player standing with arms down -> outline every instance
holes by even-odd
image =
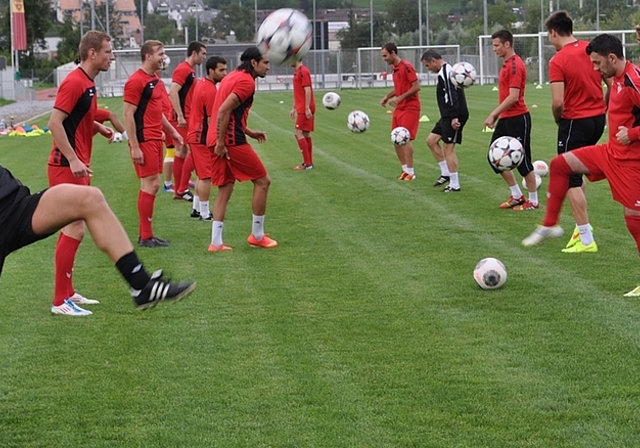
[[[382,98],[380,102],[381,106],[385,107],[387,103],[394,108],[391,128],[404,127],[410,132],[410,140],[405,146],[394,145],[397,156],[402,166],[402,172],[397,180],[410,181],[415,179],[414,164],[413,165],[414,150],[412,142],[416,137],[418,131],[421,106],[419,96],[420,84],[414,67],[407,61],[400,58],[397,53],[398,49],[395,43],[386,43],[381,50],[382,59],[392,67],[394,89]]]
[[[574,174],[586,175],[591,182],[608,179],[613,199],[623,205],[626,225],[636,243],[638,252],[640,253],[640,126],[638,126],[638,116],[640,108],[640,70],[624,58],[622,43],[618,38],[607,34],[601,34],[594,38],[585,49],[594,66],[604,78],[612,78],[609,93],[608,112],[609,130],[608,141],[602,144],[588,146],[560,154],[552,159],[550,165],[550,180],[548,190],[548,198],[544,220],[533,233],[522,241],[522,245],[529,246],[542,243],[546,238],[556,238],[563,235],[563,230],[558,224],[562,205],[570,185],[570,177]],[[640,296],[640,285],[624,296],[633,297]]]
[[[460,192],[458,173],[458,160],[455,150],[455,145],[462,143],[462,131],[469,116],[464,89],[455,87],[450,79],[451,71],[451,66],[444,61],[439,53],[433,50],[428,50],[421,57],[424,66],[429,70],[437,74],[436,96],[441,118],[436,124],[427,139],[427,144],[439,163],[443,160],[446,165],[449,179],[442,176],[433,184],[439,186],[450,180],[449,185],[443,189],[443,192]],[[444,147],[440,147],[440,140],[444,143]]]
[[[295,68],[293,79],[293,84],[294,104],[289,116],[296,120],[294,134],[303,158],[303,163],[295,167],[294,170],[307,170],[313,168],[312,147],[311,133],[314,129],[314,118],[316,105],[313,90],[310,71],[300,60],[291,65]]]
[[[227,63],[223,58],[215,56],[208,59],[205,66],[207,75],[195,84],[191,115],[189,119],[189,130],[187,142],[190,147],[193,158],[198,179],[196,186],[196,195],[199,199],[199,210],[193,209],[192,216],[204,221],[213,221],[209,206],[209,201],[211,185],[211,174],[214,153],[206,145],[209,126],[212,125],[211,118],[214,114],[213,106],[217,90],[216,84],[220,82],[227,74]]]
[[[261,54],[257,47],[249,47],[242,53],[240,65],[222,81],[218,89],[213,108],[216,114],[214,121],[216,125],[209,128],[206,144],[215,151],[212,172],[212,184],[219,188],[213,207],[212,239],[208,251],[222,251],[232,249],[223,244],[222,236],[223,226],[227,205],[230,199],[236,181],[252,181],[254,186],[252,200],[252,231],[248,238],[248,243],[254,247],[272,248],[279,244],[264,233],[264,221],[268,192],[271,180],[261,160],[247,141],[247,135],[261,143],[266,140],[266,133],[247,128],[247,118],[254,99],[255,87],[255,79],[259,77],[264,78],[270,67],[269,60]]]
[[[139,235],[138,244],[145,247],[161,247],[168,246],[169,242],[153,235],[152,222],[155,200],[159,188],[163,162],[163,145],[162,141],[163,131],[172,135],[175,141],[182,143],[182,137],[170,124],[163,113],[164,84],[160,82],[157,72],[161,67],[165,57],[164,46],[161,41],[150,40],[143,43],[140,51],[142,62],[141,68],[131,75],[124,86],[124,104],[123,111],[125,127],[129,135],[130,152],[136,173],[141,182],[137,205],[139,220]]]
[[[90,164],[94,132],[100,132],[108,138],[112,138],[112,131],[95,122],[97,106],[97,93],[94,80],[99,73],[107,70],[114,59],[110,37],[104,33],[89,30],[82,38],[79,47],[81,61],[78,67],[67,76],[60,86],[48,125],[53,136],[53,146],[48,162],[47,172],[50,187],[61,184],[89,185],[91,173]],[[77,220],[66,224],[60,233],[55,252],[55,280],[52,313],[76,316],[91,315],[91,311],[80,308],[77,304],[95,304],[99,301],[86,298],[75,292],[72,279],[74,262],[80,244],[85,234],[84,220]]]
[[[558,127],[558,155],[581,147],[595,145],[603,134],[606,119],[606,109],[602,86],[602,75],[593,69],[593,65],[585,50],[589,42],[577,40],[573,35],[573,21],[566,11],[558,11],[550,16],[545,23],[548,33],[548,39],[558,52],[549,62],[549,75],[552,97],[552,112]],[[567,195],[576,223],[576,227],[569,242],[562,252],[572,253],[597,252],[598,248],[593,236],[589,222],[582,175],[571,175]]]

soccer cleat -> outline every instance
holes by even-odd
[[[210,244],[208,248],[208,250],[209,252],[226,251],[232,250],[232,247],[227,246],[223,244],[220,246],[215,246],[212,244]]]
[[[624,294],[625,297],[640,297],[640,285],[637,286],[637,287],[627,293]]]
[[[193,202],[193,196],[191,192],[187,191],[183,193],[175,193],[173,199],[176,200],[184,200],[188,202]]]
[[[448,176],[441,175],[436,181],[433,185],[433,187],[439,187],[443,185],[444,185],[450,181],[450,177]]]
[[[265,235],[259,240],[254,237],[253,234],[250,234],[247,240],[250,245],[255,247],[268,248],[274,248],[278,245],[277,241],[276,241]]]
[[[523,205],[526,201],[526,200],[523,194],[521,197],[516,199],[511,196],[510,196],[508,200],[498,206],[502,209],[507,209],[515,207],[519,205]]]
[[[565,248],[569,248],[581,241],[578,227],[576,226],[569,241],[565,247]],[[590,224],[590,230],[593,231],[593,228]]]
[[[210,222],[213,221],[213,217],[211,213],[206,217],[200,216],[199,217],[199,221],[206,221]]]
[[[194,209],[192,209],[190,215],[191,218],[200,218],[200,212]]]
[[[101,303],[97,300],[91,299],[89,299],[76,292],[74,292],[74,293],[69,299],[73,301],[74,304],[82,304],[86,305],[97,304]]]
[[[190,188],[195,188],[196,186],[195,182],[193,180],[189,180],[189,183],[188,184]]]
[[[302,164],[295,167],[294,166],[294,170],[298,171],[307,170],[313,169],[313,165],[307,165],[304,163],[302,163]]]
[[[168,193],[173,193],[174,191],[173,185],[168,185],[170,186],[164,185],[163,188],[163,192]]]
[[[570,247],[562,249],[562,253],[594,253],[598,252],[598,247],[595,241],[588,245],[584,245],[580,240]]]
[[[417,175],[413,174],[405,173],[405,175],[402,180],[405,181],[410,181],[415,180],[416,176]]]
[[[441,191],[446,193],[455,192],[460,192],[461,190],[461,188],[457,188],[451,187],[450,185],[446,187]]]
[[[522,245],[527,246],[532,246],[538,244],[542,244],[543,241],[548,238],[559,238],[564,234],[564,230],[558,226],[551,226],[549,227],[540,225],[536,228],[534,232],[526,238],[522,240]]]
[[[401,175],[396,179],[399,180],[404,180],[405,176],[409,173],[407,173],[403,171],[402,171]]]
[[[87,316],[93,314],[91,311],[83,309],[78,306],[69,298],[65,300],[63,304],[59,306],[52,305],[51,310],[52,314],[66,315],[73,316]]]
[[[138,239],[138,244],[142,247],[151,247],[149,248],[158,247],[165,247],[169,246],[170,241],[153,236],[151,237],[143,240],[140,236]]]
[[[179,300],[191,293],[195,288],[197,282],[172,283],[167,279],[162,279],[162,269],[153,273],[149,282],[142,290],[137,290],[131,289],[131,294],[134,300],[137,309],[141,310],[154,307],[161,302],[169,302]]]
[[[539,204],[534,204],[527,200],[523,204],[513,207],[513,211],[517,211],[535,210],[539,209]]]

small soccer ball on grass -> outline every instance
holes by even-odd
[[[340,97],[337,93],[333,92],[328,92],[323,96],[322,101],[322,103],[324,107],[330,110],[334,110],[338,108],[341,102],[341,98]]]
[[[399,146],[403,146],[410,142],[411,136],[409,130],[404,127],[395,127],[391,132],[391,140],[393,144]]]
[[[466,62],[458,62],[452,66],[450,77],[450,79],[454,85],[460,88],[465,88],[469,87],[475,83],[476,79],[476,71],[474,67],[470,63]]]
[[[358,110],[350,112],[347,118],[347,126],[350,131],[354,133],[363,133],[369,128],[370,122],[368,115],[362,111]]]
[[[474,278],[477,284],[483,289],[488,290],[500,288],[504,285],[507,279],[507,272],[505,266],[501,261],[495,258],[484,258],[478,262],[474,270]]]
[[[263,21],[258,30],[256,41],[257,46],[261,53],[269,58],[270,62],[278,65],[295,63],[303,58],[311,48],[312,42],[313,28],[307,17],[300,11],[288,8],[282,8],[273,12]]]
[[[541,160],[538,160],[533,162],[534,171],[538,176],[543,177],[547,176],[549,172],[549,167],[547,163]]]
[[[123,141],[123,135],[120,133],[119,132],[115,132],[112,141],[114,143],[119,143]]]
[[[542,183],[542,181],[541,177],[537,174],[533,173],[535,174],[536,190],[538,190],[540,187]],[[522,178],[522,185],[525,190],[527,189],[526,183],[526,179],[524,178]]]
[[[518,167],[524,159],[524,151],[522,145],[518,139],[510,136],[504,136],[495,140],[490,146],[488,154],[488,161],[499,171],[509,171]]]

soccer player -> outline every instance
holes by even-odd
[[[108,138],[112,138],[112,131],[94,121],[97,107],[97,93],[94,80],[99,73],[107,70],[114,59],[111,44],[111,38],[105,33],[89,31],[82,38],[79,46],[80,58],[79,66],[66,77],[59,88],[48,125],[53,136],[53,144],[48,162],[47,173],[50,187],[66,183],[88,186],[92,172],[90,168],[93,135],[97,130]],[[53,304],[51,309],[52,313],[73,316],[91,315],[91,311],[81,308],[77,304],[98,304],[98,300],[88,299],[76,292],[73,286],[73,268],[77,251],[85,233],[84,222],[79,219],[65,224],[60,233],[55,249],[55,275]]]
[[[97,247],[109,256],[131,288],[131,294],[137,309],[143,309],[152,307],[163,301],[174,301],[183,298],[195,289],[195,282],[171,283],[162,279],[162,271],[156,271],[153,275],[149,275],[136,255],[124,229],[109,207],[99,188],[62,183],[33,194],[12,175],[10,171],[0,165],[0,228],[4,229],[0,234],[0,275],[7,256],[18,249],[50,236],[59,230],[73,223],[80,222],[86,223]],[[91,312],[72,314],[84,317]],[[87,177],[88,172],[86,166],[83,177]],[[74,307],[73,302],[68,301],[67,306]],[[80,164],[74,163],[80,173]]]
[[[209,201],[211,185],[211,171],[213,163],[213,153],[207,146],[207,135],[210,124],[210,118],[214,115],[213,106],[217,90],[216,84],[220,82],[227,74],[227,63],[223,58],[215,56],[209,58],[205,65],[207,76],[198,81],[193,89],[194,94],[189,123],[189,130],[187,142],[190,147],[193,158],[198,179],[196,186],[196,195],[199,199],[199,209],[193,211],[192,216],[204,221],[213,221],[209,206]]]
[[[194,198],[189,191],[189,180],[194,167],[192,157],[188,156],[188,148],[186,144],[188,131],[188,121],[190,114],[193,95],[193,87],[196,81],[196,75],[194,67],[201,64],[206,56],[206,47],[202,42],[193,41],[188,45],[187,58],[176,67],[172,75],[172,81],[170,86],[169,95],[174,111],[171,123],[178,131],[183,138],[184,144],[176,145],[173,169],[174,187],[174,199],[182,199],[192,202]]]
[[[294,104],[290,113],[290,117],[296,120],[294,134],[304,161],[293,169],[297,170],[307,170],[313,168],[312,147],[311,133],[314,129],[314,116],[316,108],[310,72],[308,68],[301,61],[297,61],[291,65],[295,68],[293,79],[293,84]]]
[[[542,243],[546,238],[556,238],[563,235],[563,230],[558,224],[562,205],[570,185],[570,177],[574,174],[586,175],[591,182],[607,179],[610,187],[613,199],[623,205],[626,225],[636,243],[638,252],[640,253],[640,129],[637,118],[640,107],[640,72],[630,61],[625,60],[621,41],[613,35],[601,34],[594,38],[585,49],[595,68],[604,78],[612,78],[608,106],[608,139],[605,143],[584,147],[560,154],[552,159],[550,165],[550,180],[548,190],[548,198],[544,220],[533,233],[522,241],[522,245],[529,246]],[[633,297],[640,296],[640,285],[624,296]]]
[[[451,183],[441,191],[445,192],[460,192],[458,173],[458,160],[455,150],[455,145],[462,143],[462,131],[469,116],[464,89],[455,86],[450,79],[451,66],[444,61],[439,53],[434,50],[427,50],[421,57],[424,66],[430,71],[437,74],[436,96],[440,114],[440,118],[427,138],[427,143],[438,163],[444,163],[449,176],[442,175],[434,184],[435,188],[449,182]],[[439,145],[441,140],[444,146]]]
[[[94,120],[102,125],[105,121],[109,121],[113,126],[117,132],[121,133],[124,139],[128,139],[128,135],[127,135],[123,125],[119,118],[115,113],[108,110],[107,109],[97,108]]]
[[[495,128],[492,136],[491,143],[503,136],[510,136],[518,139],[523,147],[525,156],[518,168],[519,173],[525,178],[529,199],[526,200],[519,187],[514,175],[511,171],[499,171],[492,166],[493,171],[500,174],[510,188],[510,198],[499,206],[503,209],[513,208],[515,211],[534,210],[539,208],[535,175],[532,164],[530,143],[531,129],[531,117],[529,111],[524,102],[524,96],[527,74],[525,66],[522,60],[515,52],[513,48],[513,34],[507,30],[500,30],[492,33],[493,50],[504,62],[499,74],[499,104],[489,115],[484,123],[484,127]]]
[[[172,181],[173,165],[176,152],[176,147],[172,135],[165,133],[164,145],[165,147],[165,154],[163,162],[163,192],[168,193],[174,193],[174,186]],[[160,76],[161,69],[158,73],[159,79],[158,88],[160,88],[163,93],[163,114],[169,121],[173,115],[173,107],[165,85]],[[166,59],[163,65],[166,66]]]
[[[145,247],[161,247],[168,246],[169,242],[154,235],[152,227],[152,221],[155,199],[160,186],[160,177],[163,161],[163,146],[162,142],[163,132],[171,134],[176,142],[182,143],[182,138],[163,114],[163,94],[164,84],[161,84],[157,72],[162,66],[165,55],[163,42],[150,40],[143,43],[140,51],[142,62],[141,67],[129,77],[124,87],[124,105],[123,110],[125,126],[129,135],[130,152],[136,173],[141,182],[137,205],[139,218],[139,234],[138,245]]]
[[[400,58],[397,53],[397,47],[395,43],[385,43],[381,50],[382,59],[392,67],[394,89],[383,97],[379,103],[384,107],[388,104],[394,108],[391,128],[404,127],[410,132],[411,138],[405,146],[394,145],[396,153],[403,170],[397,180],[410,181],[415,179],[413,160],[414,151],[412,143],[416,136],[418,130],[421,104],[419,97],[420,84],[414,67],[407,61]]]
[[[264,221],[268,192],[271,180],[261,160],[247,141],[247,136],[255,139],[261,144],[267,137],[265,132],[247,128],[247,118],[253,101],[255,90],[255,79],[265,77],[270,67],[269,61],[255,46],[247,48],[242,54],[240,65],[231,73],[225,77],[218,88],[213,108],[216,115],[213,120],[216,125],[209,128],[207,138],[207,144],[214,152],[211,183],[219,188],[213,206],[212,240],[208,250],[212,252],[230,250],[231,247],[224,245],[222,238],[223,224],[227,207],[236,181],[252,181],[254,186],[252,200],[252,231],[248,238],[248,243],[254,247],[273,248],[279,244],[264,233]]]
[[[605,115],[606,109],[603,92],[601,74],[593,69],[593,65],[585,50],[589,42],[577,40],[572,33],[573,21],[566,11],[557,11],[546,20],[545,25],[548,31],[548,39],[557,51],[556,55],[549,61],[549,75],[552,97],[552,112],[558,127],[558,144],[557,149],[558,155],[580,147],[595,145],[603,134],[606,119]],[[587,213],[587,206],[582,175],[571,175],[567,195],[576,222],[576,226],[570,240],[562,252],[571,253],[597,252],[598,248],[593,236]]]

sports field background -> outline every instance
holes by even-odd
[[[195,447],[640,447],[640,300],[622,296],[640,281],[636,248],[625,228],[621,206],[612,201],[606,182],[587,186],[590,213],[599,253],[571,255],[560,253],[575,223],[567,212],[561,222],[568,236],[528,250],[519,244],[542,218],[543,210],[518,213],[497,208],[509,195],[507,185],[489,169],[485,158],[490,134],[481,132],[483,121],[498,101],[490,86],[474,86],[467,91],[471,114],[459,152],[462,193],[445,194],[430,186],[440,173],[424,141],[438,116],[433,87],[421,89],[423,111],[432,121],[422,124],[416,143],[416,181],[397,182],[400,171],[389,137],[391,116],[377,103],[387,90],[341,90],[342,104],[336,112],[317,107],[313,171],[293,172],[300,160],[289,117],[291,93],[257,93],[249,127],[267,131],[268,142],[256,146],[272,178],[265,228],[280,245],[271,251],[252,248],[245,242],[251,227],[250,184],[237,184],[225,221],[224,240],[232,252],[208,253],[211,225],[189,218],[190,205],[159,192],[154,219],[156,235],[172,240],[171,248],[137,250],[149,270],[162,268],[176,279],[197,279],[196,292],[181,303],[135,312],[126,285],[110,262],[86,239],[79,250],[74,283],[82,294],[102,301],[86,319],[50,315],[55,237],[24,249],[8,258],[0,282],[0,446]],[[132,239],[137,238],[137,182],[125,143],[109,145],[98,135],[93,153],[93,184],[101,188]],[[50,138],[0,138],[0,162],[34,190],[45,187]],[[532,113],[534,158],[548,161],[555,152],[556,128],[551,115],[549,86],[527,86],[526,101]],[[476,261],[489,256],[501,259],[510,277],[502,290],[482,292],[471,277]],[[347,132],[346,115],[353,109],[363,109],[371,119],[371,128],[361,136]],[[120,114],[120,98],[99,101]],[[548,177],[539,192],[543,205]]]

